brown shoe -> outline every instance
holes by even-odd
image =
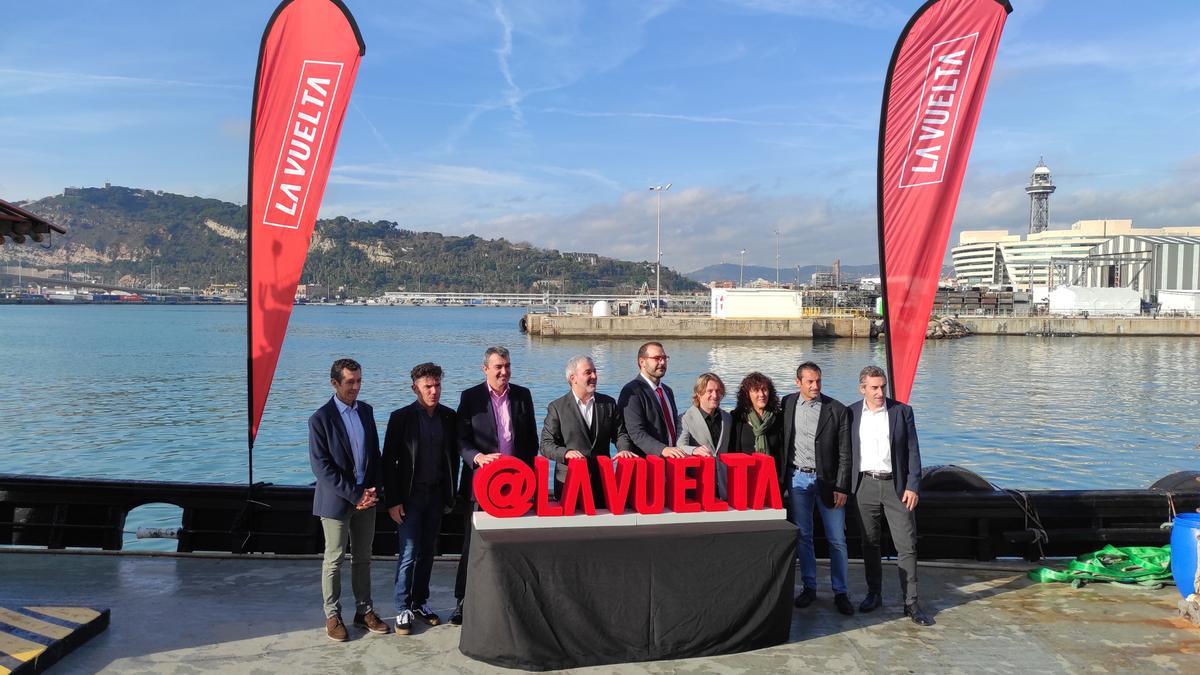
[[[343,642],[349,639],[348,633],[340,615],[335,615],[326,619],[326,627],[327,636],[332,640]]]
[[[353,624],[357,627],[364,628],[373,633],[380,634],[386,634],[390,633],[390,627],[377,616],[373,610],[369,610],[364,614],[356,614],[353,620]]]

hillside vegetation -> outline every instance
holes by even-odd
[[[368,222],[339,217],[317,221],[302,280],[335,290],[344,286],[346,295],[367,295],[400,288],[425,291],[527,292],[559,284],[567,292],[603,291],[630,292],[654,283],[653,267],[644,262],[622,261],[590,253],[549,250],[501,239],[411,231],[389,221]],[[102,188],[67,189],[63,194],[24,204],[25,208],[67,228],[68,235],[56,237],[51,250],[27,249],[28,253],[0,252],[0,259],[21,255],[28,264],[89,271],[107,281],[148,283],[152,264],[156,280],[165,286],[203,288],[212,283],[245,283],[245,208],[230,202],[114,186]],[[663,292],[700,290],[702,286],[664,267],[662,278]]]

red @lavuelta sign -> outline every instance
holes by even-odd
[[[783,509],[774,459],[768,454],[720,454],[727,473],[727,500],[718,499],[716,485],[716,459],[696,455],[671,460],[655,456],[619,460],[616,464],[608,457],[596,458],[602,474],[600,483],[604,499],[612,514],[621,515],[631,506],[638,514],[656,514],[668,509],[677,513],[708,511]],[[581,509],[586,515],[595,515],[596,508],[587,461],[583,459],[570,460],[560,502],[550,497],[549,481],[551,474],[549,459],[537,456],[533,468],[512,456],[503,456],[477,469],[473,481],[474,494],[481,508],[490,515],[503,518],[524,516],[532,509],[541,517],[575,516]]]

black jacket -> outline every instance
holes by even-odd
[[[834,491],[849,495],[851,490],[852,448],[850,432],[850,416],[845,405],[830,397],[820,394],[821,407],[814,441],[816,477],[820,496],[827,507],[833,508]],[[784,397],[782,404],[783,414],[783,463],[780,468],[782,482],[785,476],[787,468],[791,466],[794,455],[796,406],[800,398],[800,393],[793,393]]]
[[[474,460],[477,454],[497,452],[498,446],[498,434],[487,383],[483,382],[462,392],[457,412],[459,450],[463,461],[463,467],[459,489],[461,495],[473,500],[472,482],[475,468]],[[514,456],[524,461],[532,468],[539,446],[532,397],[529,389],[510,383],[508,393],[511,422],[513,428]]]
[[[413,403],[392,412],[387,425],[383,453],[383,478],[385,489],[385,504],[389,507],[405,504],[409,497],[415,472],[421,434],[419,416],[427,414],[418,402]],[[457,415],[451,408],[438,404],[433,415],[442,423],[443,442],[438,457],[445,462],[444,504],[447,511],[454,507],[458,468],[460,464],[457,431]]]
[[[922,469],[918,437],[912,407],[889,398],[884,398],[889,420],[889,431],[891,462],[894,483],[897,495],[902,497],[905,490],[910,490],[919,494]],[[861,447],[859,427],[861,421],[864,402],[861,400],[847,407],[850,420],[853,455],[852,460],[851,486],[852,492],[856,492],[861,479]]]
[[[750,454],[754,454],[754,435],[753,430],[747,421],[746,412],[736,408],[732,414],[733,423],[729,451]],[[774,458],[777,474],[784,461],[783,450],[783,432],[782,413],[776,410],[774,419],[766,432],[767,446],[768,453]]]
[[[639,375],[625,385],[620,392],[617,405],[634,452],[642,456],[652,455],[660,456],[664,447],[672,447],[677,442],[679,430],[679,414],[671,388],[664,383],[659,382],[670,408],[676,433],[676,438],[670,438],[666,426],[661,405],[655,391],[639,372]]]

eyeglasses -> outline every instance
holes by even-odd
[[[663,362],[667,361],[671,358],[666,355],[660,355],[656,356],[650,356],[642,357],[649,360],[656,361],[663,361]]]

